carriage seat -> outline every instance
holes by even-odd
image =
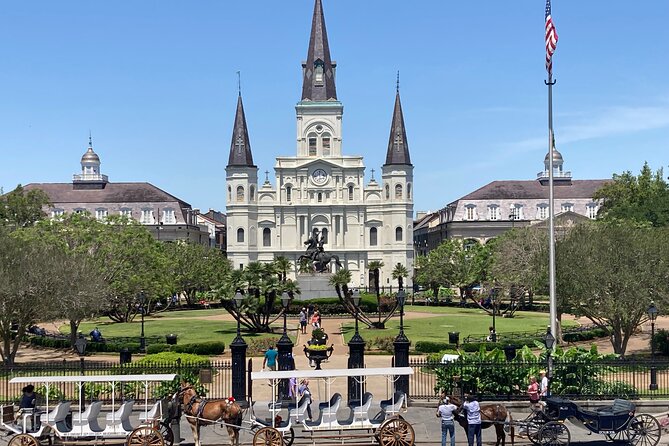
[[[120,408],[114,412],[106,414],[107,428],[111,428],[114,429],[119,427],[126,431],[132,431],[133,429],[129,419],[132,412],[132,409],[134,404],[134,400],[128,400],[122,404]]]
[[[339,393],[335,393],[328,402],[319,403],[318,407],[320,412],[319,418],[319,422],[323,424],[329,424],[337,422],[337,413],[341,404],[342,399],[342,395]]]
[[[57,404],[55,408],[50,412],[43,416],[41,419],[42,424],[45,424],[53,426],[55,425],[57,430],[61,432],[67,432],[72,429],[66,424],[66,418],[70,412],[71,402],[67,401],[64,401]]]
[[[138,420],[143,423],[158,421],[162,420],[162,400],[158,400],[148,411],[142,410],[139,415]]]
[[[354,404],[350,405],[351,413],[349,420],[352,423],[359,422],[366,423],[370,422],[368,413],[370,408],[373,401],[373,396],[371,392],[366,392],[363,396],[362,403]]]
[[[102,401],[95,401],[88,405],[86,409],[83,413],[77,412],[72,414],[72,424],[73,428],[77,427],[81,427],[88,426],[92,432],[100,432],[104,429],[99,426],[98,421],[97,420],[102,407],[103,403]]]
[[[289,419],[295,419],[297,423],[304,421],[305,414],[308,406],[311,402],[311,398],[309,394],[304,394],[300,399],[296,408],[289,409]]]
[[[381,411],[386,415],[394,415],[398,413],[404,404],[406,397],[406,393],[399,391],[395,391],[393,395],[390,399],[380,401],[380,405]]]
[[[634,412],[636,408],[632,402],[626,400],[620,399],[615,399],[612,405],[602,408],[596,410],[601,415],[627,415],[631,412]]]

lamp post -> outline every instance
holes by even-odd
[[[85,375],[85,366],[84,357],[86,349],[87,343],[83,333],[79,332],[78,337],[76,340],[74,345],[80,360],[80,366],[81,376]],[[81,397],[85,394],[84,384],[80,382],[80,398],[79,398],[81,406],[80,407],[80,414],[85,408],[85,398]]]
[[[360,335],[358,323],[360,298],[361,299],[359,289],[353,289],[349,297],[354,306],[355,310],[354,316],[355,318],[355,332],[348,344],[349,349],[348,369],[360,368],[364,368],[364,354],[365,342]],[[361,383],[357,382],[355,377],[348,377],[348,399],[349,403],[353,400],[361,400],[362,395],[361,390]]]
[[[246,400],[246,355],[247,345],[242,336],[241,336],[239,315],[237,315],[237,333],[235,338],[230,345],[232,360],[232,395],[237,401],[241,402]],[[238,313],[241,308],[244,298],[243,294],[237,289],[233,299],[233,304]]]
[[[278,357],[278,367],[279,371],[294,370],[294,360],[292,356],[293,348],[294,344],[288,336],[287,333],[287,312],[290,301],[290,297],[288,293],[284,291],[281,296],[281,301],[284,313],[283,324],[283,334],[277,343]],[[279,394],[283,399],[288,399],[289,389],[289,379],[282,379],[279,385]]]
[[[141,325],[140,344],[139,348],[140,352],[145,353],[146,351],[146,344],[144,326],[145,307],[146,301],[146,294],[142,289],[138,295],[138,299],[140,304],[141,318]]]
[[[654,339],[655,329],[655,321],[658,314],[658,309],[652,301],[647,311],[647,313],[651,322],[651,338],[650,342],[651,346],[651,380],[649,388],[651,390],[658,390],[657,377],[657,371],[655,365],[655,343]]]
[[[400,322],[399,333],[394,341],[394,367],[409,367],[409,352],[410,342],[404,332],[403,319],[404,307],[406,300],[406,293],[404,289],[400,289],[397,293],[397,299],[400,309]],[[409,379],[408,375],[395,376],[395,390],[406,394],[406,398],[408,398],[409,386]]]
[[[496,315],[497,303],[496,294],[493,290],[491,293],[492,315],[492,328],[493,326],[492,332],[490,337],[492,342],[497,342],[496,325]]]
[[[549,325],[544,340],[547,351],[547,366],[546,375],[548,379],[548,387],[546,393],[548,395],[550,395],[550,383],[552,379],[552,357],[551,355],[556,342],[556,339],[552,333]]]

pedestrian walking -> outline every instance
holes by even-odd
[[[450,397],[444,397],[436,412],[436,416],[441,419],[441,429],[442,435],[441,446],[446,446],[447,434],[450,436],[450,446],[455,446],[455,434],[454,413],[459,409],[454,404],[450,403]]]
[[[317,312],[316,312],[312,315],[311,320],[312,329],[315,329],[320,328],[319,321],[319,316]]]
[[[466,395],[466,402],[462,405],[467,415],[467,421],[468,425],[467,430],[468,446],[474,446],[474,439],[475,437],[477,446],[482,446],[481,431],[481,420],[480,407],[473,395]]]
[[[265,369],[265,367],[269,368],[270,370],[275,371],[277,367],[277,360],[278,352],[275,350],[273,345],[270,345],[268,350],[265,353],[262,368]]]
[[[311,398],[311,393],[309,387],[309,379],[302,379],[299,386],[298,391],[300,401],[305,395]],[[307,417],[307,421],[312,421],[311,400],[306,409]]]
[[[301,312],[299,314],[299,319],[301,334],[306,334],[307,328],[307,312],[306,308],[302,307]]]
[[[547,376],[546,375],[546,371],[541,369],[540,374],[541,379],[540,382],[540,389],[539,395],[541,400],[545,400],[546,398],[550,396],[549,391],[549,380]]]
[[[537,382],[536,377],[530,375],[530,382],[527,389],[527,393],[529,398],[531,409],[535,409],[537,404],[540,400],[539,393],[539,386]]]

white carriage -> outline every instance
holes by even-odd
[[[159,401],[149,405],[148,392],[150,382],[170,382],[176,378],[176,374],[147,374],[140,375],[45,376],[16,377],[10,380],[8,384],[43,384],[45,391],[43,412],[36,409],[24,409],[16,416],[13,405],[0,406],[0,427],[12,436],[7,446],[34,446],[57,443],[70,445],[94,443],[99,444],[125,443],[129,446],[172,446],[173,435],[163,415],[163,402]],[[134,400],[123,401],[118,407],[115,400],[116,388],[130,382],[140,383],[145,387],[143,407],[135,423],[131,422],[131,417],[135,404]],[[108,384],[111,388],[111,405],[103,415],[103,401],[92,402],[84,408],[84,387],[88,384]],[[78,388],[78,403],[74,406],[71,401],[50,401],[49,396],[51,388],[73,384]]]
[[[250,421],[253,428],[259,428],[255,433],[252,445],[288,446],[292,444],[297,428],[309,435],[312,444],[324,445],[333,440],[338,444],[345,440],[351,442],[368,441],[382,446],[399,445],[413,446],[415,439],[415,434],[411,425],[400,416],[400,410],[407,405],[406,394],[392,390],[390,398],[376,403],[372,393],[364,391],[366,381],[373,377],[385,377],[392,385],[399,376],[411,375],[414,371],[409,367],[388,367],[386,368],[369,368],[293,371],[264,371],[251,373],[251,378],[254,382],[269,381],[274,396],[280,381],[294,378],[295,386],[302,379],[318,381],[325,387],[325,399],[319,403],[313,420],[307,419],[307,408],[312,402],[312,397],[306,394],[293,403],[283,407],[281,402],[273,401],[269,403],[268,410],[271,416],[266,420],[256,417],[253,402],[250,409]],[[349,411],[347,416],[338,416],[338,412],[345,407],[341,393],[332,393],[332,385],[335,380],[353,378],[360,389],[361,400],[349,402]],[[283,410],[287,412],[287,417],[280,420],[275,416]],[[316,407],[312,407],[312,412],[316,411]],[[293,394],[298,394],[295,388]],[[369,416],[376,412],[374,417]]]

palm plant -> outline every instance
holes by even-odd
[[[397,263],[395,267],[392,272],[392,278],[397,280],[398,282],[398,287],[399,289],[403,289],[403,279],[408,276],[408,271],[406,267],[400,263]]]
[[[274,261],[274,265],[276,269],[279,276],[279,280],[283,283],[285,283],[287,279],[287,272],[292,268],[292,264],[286,257],[282,256],[277,256]]]
[[[313,274],[314,272],[313,262],[310,259],[306,258],[302,258],[299,263],[298,266],[298,273],[303,274]]]
[[[379,260],[373,260],[368,265],[369,270],[373,272],[374,285],[377,298],[377,305],[379,321],[379,326],[381,326],[381,311],[380,304],[381,302],[379,280],[380,278],[380,269],[384,267],[384,262]]]

